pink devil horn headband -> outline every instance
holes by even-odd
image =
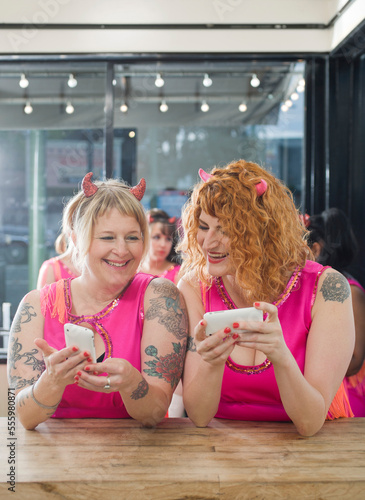
[[[85,175],[82,181],[82,189],[86,197],[91,197],[97,192],[98,188],[91,179],[94,173],[90,172]],[[136,197],[140,202],[144,195],[146,187],[146,181],[142,177],[138,184],[130,189],[131,193]]]
[[[82,189],[86,197],[90,197],[94,195],[97,192],[98,188],[92,181],[91,179],[94,173],[90,172],[84,176],[84,177],[82,181]]]
[[[255,185],[258,197],[259,196],[260,197],[266,192],[267,188],[267,184],[265,180],[261,179],[259,183]],[[213,177],[213,175],[205,172],[204,170],[200,168],[199,171],[199,175],[201,179],[205,182],[209,180],[209,178]]]
[[[146,187],[146,182],[144,178],[141,178],[141,179],[137,185],[131,188],[130,189],[131,193],[136,197],[138,201],[141,201],[145,193]]]

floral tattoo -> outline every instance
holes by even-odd
[[[179,382],[183,370],[184,358],[186,347],[186,340],[183,344],[177,343],[173,343],[173,352],[165,356],[158,356],[158,352],[157,348],[151,345],[144,350],[146,354],[155,358],[156,359],[144,363],[151,368],[142,370],[149,375],[163,379],[170,384],[173,389],[175,389]]]

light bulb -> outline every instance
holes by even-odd
[[[291,95],[291,100],[294,101],[298,100],[299,98],[299,96],[297,92],[293,92]]]
[[[255,73],[254,75],[253,73],[250,83],[252,87],[258,87],[260,85],[260,81]]]
[[[212,84],[213,83],[212,80],[207,73],[204,75],[203,84],[206,87],[210,87]]]
[[[161,75],[161,74],[158,73],[156,76],[155,82],[155,86],[159,88],[163,87],[165,82],[164,81]]]
[[[31,114],[33,111],[33,107],[32,107],[30,102],[29,101],[27,102],[26,103],[24,107],[24,113],[29,114]]]
[[[71,102],[68,102],[65,108],[66,113],[69,114],[73,114],[74,112],[74,108]]]
[[[240,112],[244,112],[247,111],[247,105],[243,102],[241,103],[240,103],[238,108]]]
[[[289,99],[285,101],[285,105],[289,108],[293,105],[292,101]]]
[[[26,74],[22,74],[19,82],[19,86],[24,89],[28,87],[29,86],[29,82],[25,75]]]
[[[168,106],[166,102],[167,101],[162,101],[160,105],[160,111],[163,112],[163,113],[168,111]]]
[[[123,113],[126,113],[128,110],[128,105],[124,102],[123,102],[120,107],[120,111]]]
[[[287,112],[289,108],[284,104],[282,104],[281,109],[283,112]]]
[[[135,135],[135,131],[131,130],[133,131],[130,131],[128,135],[129,135],[130,138],[134,138],[136,134]]]
[[[205,101],[203,101],[201,105],[201,111],[204,112],[208,112],[210,108],[209,107],[208,103]]]
[[[69,77],[68,81],[68,85],[70,88],[74,88],[76,87],[78,82],[77,81],[73,74],[70,74]]]
[[[302,87],[305,87],[305,79],[303,78],[299,80],[298,85]]]
[[[298,85],[296,90],[297,90],[298,93],[302,93],[305,89],[305,87],[300,85]]]

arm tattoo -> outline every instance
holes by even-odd
[[[194,352],[196,352],[196,345],[194,341],[193,337],[189,336],[187,340],[187,351]]]
[[[132,393],[130,397],[132,398],[130,399],[136,400],[140,399],[146,396],[148,392],[149,388],[148,384],[144,378],[138,385],[137,389],[134,391]]]
[[[179,292],[172,283],[156,284],[152,281],[155,294],[159,294],[159,297],[150,299],[151,305],[146,312],[145,317],[146,320],[152,320],[158,317],[158,322],[162,325],[178,339],[185,339],[188,329],[186,310],[181,301]]]
[[[170,384],[174,390],[178,384],[182,374],[186,348],[186,339],[182,344],[178,343],[173,343],[173,352],[165,356],[158,356],[158,352],[157,348],[151,345],[144,350],[146,354],[155,358],[156,359],[144,363],[151,368],[142,370],[149,375],[163,379]]]
[[[15,389],[19,389],[35,383],[45,369],[45,364],[43,359],[39,360],[36,356],[40,352],[35,348],[28,352],[22,352],[22,345],[17,337],[13,337],[10,342],[8,361],[8,369],[10,382],[10,386]],[[26,365],[31,366],[34,372],[36,372],[32,378],[28,380],[24,379],[15,375],[14,372],[16,369],[16,364],[20,359]]]
[[[37,315],[33,307],[27,303],[23,303],[23,304],[18,312],[14,321],[12,329],[13,329],[14,333],[19,333],[21,330],[21,324],[30,322],[32,317],[36,317]]]
[[[325,277],[320,292],[322,292],[325,301],[333,301],[342,303],[349,297],[351,292],[349,284],[347,279],[342,275],[338,273],[331,273]]]

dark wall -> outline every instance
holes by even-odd
[[[349,217],[360,246],[360,251],[350,271],[365,286],[365,25],[362,25],[330,55],[322,57],[316,57],[308,61],[306,80],[306,145],[305,155],[306,177],[306,211],[311,214],[317,213],[327,208],[336,206],[342,209]]]

